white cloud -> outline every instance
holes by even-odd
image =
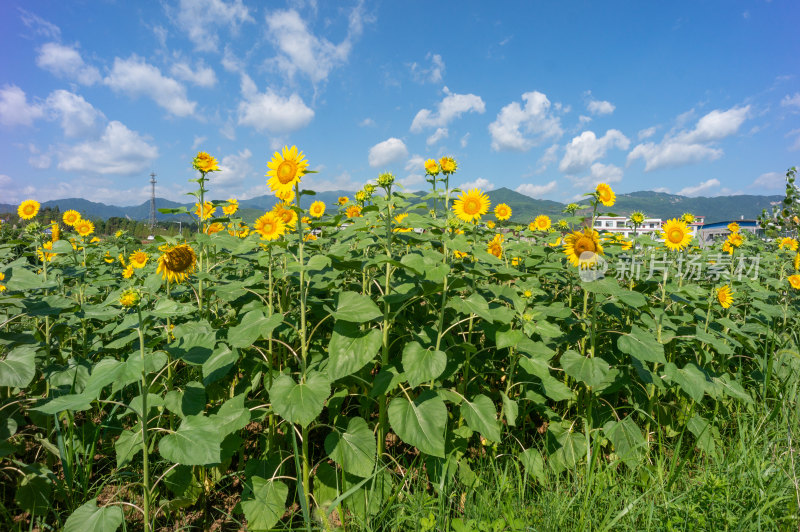
[[[427,138],[426,143],[428,146],[432,146],[441,140],[448,137],[449,132],[447,128],[437,128],[435,132]]]
[[[591,165],[589,175],[579,178],[572,179],[574,186],[585,190],[594,189],[600,183],[615,183],[621,181],[623,177],[623,171],[620,167],[610,164],[595,163]]]
[[[637,145],[628,155],[628,163],[638,158],[645,159],[645,172],[661,168],[681,166],[705,160],[716,160],[723,155],[724,151],[713,144],[736,133],[747,118],[750,109],[750,105],[743,107],[735,107],[725,111],[715,110],[710,112],[699,119],[694,128],[687,130],[670,131],[658,144],[651,142]],[[677,121],[680,128],[693,115],[692,110],[679,116]]]
[[[553,144],[545,150],[543,154],[537,162],[537,168],[535,173],[541,173],[545,171],[549,166],[551,164],[557,160],[557,153],[559,148],[558,144]]]
[[[203,136],[195,136],[193,142],[192,146],[192,150],[195,150],[199,148],[207,139],[207,137]]]
[[[180,0],[177,12],[173,17],[177,25],[188,34],[189,39],[194,43],[196,49],[202,51],[216,51],[219,43],[219,37],[216,30],[220,27],[228,27],[232,32],[236,32],[241,24],[253,20],[248,9],[241,0],[232,0],[228,2],[221,0]]]
[[[586,91],[584,94],[586,101],[587,110],[594,115],[605,115],[613,113],[615,106],[611,102],[598,100],[592,98],[591,91]]]
[[[347,170],[332,178],[323,178],[318,174],[307,174],[303,179],[303,188],[320,192],[339,190],[353,191],[361,188],[362,184],[355,181]],[[255,195],[263,195],[263,185],[259,185],[259,190]]]
[[[399,183],[402,185],[405,190],[409,192],[421,190],[421,186],[425,181],[425,176],[421,174],[410,174],[405,177],[399,179]]]
[[[445,127],[453,120],[468,112],[476,112],[480,114],[485,113],[485,104],[481,97],[474,94],[461,94],[453,93],[445,86],[443,90],[446,95],[441,102],[437,103],[437,110],[434,112],[428,109],[421,109],[416,115],[412,122],[410,129],[413,132],[417,133],[426,128],[435,128]]]
[[[781,105],[785,107],[794,107],[800,109],[800,92],[797,92],[792,95],[786,95],[781,101]]]
[[[170,113],[176,116],[187,116],[194,113],[196,103],[187,99],[185,86],[173,79],[164,76],[158,68],[149,64],[143,59],[134,54],[129,59],[123,60],[116,56],[111,73],[104,79],[104,83],[115,91],[125,93],[132,97],[144,96],[150,98]]]
[[[298,72],[305,74],[315,84],[326,80],[330,72],[338,66],[345,63],[352,49],[354,40],[361,34],[362,26],[361,3],[350,12],[347,35],[341,43],[335,44],[310,32],[305,22],[296,10],[278,10],[266,15],[267,36],[281,53],[271,61],[291,78]]]
[[[130,130],[123,124],[117,121],[110,121],[99,140],[86,142],[67,148],[60,156],[58,168],[67,171],[87,172],[108,175],[108,174],[129,175],[146,171],[154,159],[158,157],[158,147],[149,144],[136,132]]]
[[[170,72],[175,77],[201,87],[207,88],[212,87],[216,84],[217,80],[215,72],[211,67],[206,66],[202,60],[196,63],[194,67],[190,66],[187,62],[180,62],[176,63],[171,67]]]
[[[429,52],[426,56],[425,59],[430,61],[430,66],[426,68],[420,68],[419,64],[415,62],[410,65],[411,74],[415,81],[423,83],[425,82],[438,83],[442,81],[445,68],[445,64],[440,54],[433,54]]]
[[[368,162],[371,167],[379,167],[399,160],[408,156],[408,151],[402,140],[393,137],[377,144],[369,150]]]
[[[35,34],[52,39],[60,39],[61,35],[60,28],[46,20],[33,13],[29,12],[22,8],[18,8],[21,20],[25,26],[34,31]]]
[[[681,189],[678,193],[678,195],[689,196],[697,196],[709,190],[720,186],[720,180],[713,178],[702,182],[695,186],[691,186]]]
[[[371,118],[368,117],[357,124],[361,127],[371,127],[376,125],[375,121]]]
[[[60,117],[62,128],[66,137],[78,137],[94,135],[100,132],[101,122],[106,121],[103,113],[96,109],[81,96],[65,90],[56,90],[49,95],[46,101],[47,108]]]
[[[583,171],[598,159],[604,156],[608,149],[616,147],[623,150],[628,149],[630,142],[628,138],[617,129],[609,129],[603,137],[597,138],[593,131],[585,131],[578,136],[573,138],[571,142],[566,145],[565,154],[559,165],[559,171],[573,175]]]
[[[36,64],[41,68],[50,72],[58,77],[65,78],[76,81],[84,85],[92,85],[100,81],[101,77],[99,72],[96,67],[85,64],[80,54],[75,47],[66,46],[55,42],[50,42],[45,44],[39,49]]]
[[[49,153],[43,153],[33,144],[31,143],[27,146],[31,154],[28,160],[31,167],[39,169],[46,169],[50,167],[51,161],[51,157]]]
[[[424,167],[425,159],[418,154],[414,154],[407,162],[404,167],[405,170],[410,173],[423,171]]]
[[[269,87],[265,93],[259,93],[253,82],[244,74],[242,81],[242,90],[244,98],[238,105],[238,124],[250,126],[259,131],[268,131],[275,134],[288,133],[298,130],[308,125],[314,117],[314,111],[306,105],[298,94],[294,93],[287,98],[277,94]]]
[[[496,120],[489,125],[489,129],[492,139],[492,148],[497,151],[504,150],[526,151],[548,139],[558,139],[563,133],[559,118],[551,113],[551,104],[546,95],[537,91],[523,93],[522,98],[525,103],[524,108],[517,102],[512,102],[501,109],[497,116]]]
[[[25,93],[22,89],[15,85],[7,85],[0,89],[0,124],[8,126],[20,125],[31,126],[35,120],[44,116],[45,110],[41,104],[37,103],[33,103],[29,104]]]
[[[656,134],[657,128],[658,127],[653,126],[648,128],[640,130],[637,135],[637,136],[639,140],[643,140],[651,137]]]
[[[463,191],[467,191],[475,188],[479,189],[483,191],[488,191],[493,190],[496,188],[495,184],[491,182],[484,178],[479,178],[474,181],[461,183],[458,188],[459,188]]]
[[[764,173],[758,176],[750,186],[750,188],[755,188],[773,190],[784,189],[786,182],[785,176],[783,174],[776,172],[767,172],[769,173]]]
[[[795,137],[793,144],[789,148],[790,151],[795,151],[800,150],[800,128],[789,131],[785,136],[787,138]]]
[[[467,146],[470,135],[470,134],[468,131],[460,140],[460,144],[461,148],[465,148]]]
[[[557,188],[557,182],[554,180],[542,185],[537,185],[528,183],[520,185],[515,189],[515,191],[533,198],[538,198],[554,192]]]
[[[211,175],[212,185],[218,185],[224,187],[241,185],[248,177],[253,175],[253,169],[248,161],[252,156],[252,152],[246,148],[236,154],[227,155],[220,160],[219,165],[220,172],[216,172]]]

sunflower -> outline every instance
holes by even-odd
[[[717,299],[722,307],[726,309],[730,307],[733,302],[733,296],[730,285],[724,285],[717,290]]]
[[[670,249],[675,250],[681,250],[686,248],[690,242],[692,237],[685,222],[673,218],[669,220],[664,224],[663,231],[665,245]]]
[[[455,258],[460,259],[466,258],[469,256],[468,253],[459,251],[457,250],[453,250],[453,254]]]
[[[157,273],[161,273],[164,279],[173,282],[181,282],[187,279],[188,275],[194,272],[197,260],[196,255],[192,247],[186,244],[180,244],[175,246],[166,246],[158,260]]]
[[[318,237],[314,234],[312,232],[308,232],[303,238],[304,241],[316,241]]]
[[[520,262],[521,262],[519,257],[513,257],[511,261],[512,266],[519,266]]]
[[[729,244],[734,247],[739,247],[743,244],[744,239],[741,233],[735,232],[729,234],[726,241]]]
[[[639,211],[634,211],[630,216],[630,220],[635,226],[639,226],[643,223],[645,218],[643,213]]]
[[[276,191],[291,189],[298,184],[305,173],[308,166],[308,162],[304,157],[303,153],[298,151],[295,145],[290,148],[285,146],[282,153],[275,152],[272,159],[267,165],[269,170],[265,176],[269,177],[268,184],[271,190]]]
[[[791,285],[794,289],[800,290],[800,275],[795,274],[788,277],[788,280]]]
[[[77,233],[81,236],[85,237],[93,233],[95,229],[94,224],[90,221],[84,219],[80,219],[75,225],[75,229]]]
[[[218,222],[215,222],[211,224],[206,228],[206,233],[210,235],[213,234],[217,233],[222,231],[225,227],[222,223]]]
[[[458,218],[465,222],[476,221],[483,215],[487,213],[490,205],[489,197],[478,189],[472,189],[467,192],[462,194],[454,201],[453,210]]]
[[[295,193],[294,189],[284,189],[276,191],[276,196],[286,204],[288,205],[291,204],[295,197]]]
[[[144,267],[148,261],[149,255],[141,249],[140,249],[130,254],[129,258],[129,262],[132,267],[136,269],[140,269]]]
[[[722,247],[722,251],[727,253],[731,255],[733,255],[735,248],[728,239],[724,242]]]
[[[583,231],[575,231],[566,236],[563,242],[564,252],[572,265],[582,267],[594,264],[597,256],[603,254],[603,249],[599,239],[599,233],[590,228],[584,228]]]
[[[205,174],[206,173],[214,171],[219,171],[217,160],[206,152],[199,152],[193,160],[193,167],[197,170]]]
[[[195,203],[196,209],[195,214],[201,221],[205,221],[213,216],[216,210],[216,209],[211,202],[205,201],[202,206],[198,203]]]
[[[358,203],[363,203],[368,199],[368,195],[366,191],[362,190],[356,191],[355,198]]]
[[[442,173],[446,175],[452,174],[456,172],[458,166],[455,160],[452,157],[446,156],[440,159],[439,164]]]
[[[339,197],[337,201],[340,206],[346,205],[350,201],[348,197],[344,196],[340,197]]]
[[[308,216],[304,216],[300,219],[302,224],[306,225],[310,225],[311,221],[311,220]]]
[[[52,242],[56,242],[60,237],[60,229],[59,225],[55,222],[51,222],[51,238]]]
[[[122,230],[117,230],[114,237],[119,238],[124,235],[125,232]]]
[[[126,279],[127,279],[131,278],[134,272],[133,268],[130,264],[123,269],[122,276]]]
[[[596,194],[598,199],[604,206],[609,207],[614,206],[616,197],[614,193],[610,186],[605,183],[599,183],[596,188]]]
[[[34,218],[37,214],[40,208],[40,205],[37,201],[30,199],[23,201],[19,206],[17,211],[20,218],[26,220]]]
[[[228,233],[232,236],[236,236],[240,238],[244,238],[248,236],[250,230],[248,226],[243,222],[239,222],[238,225],[229,225]]]
[[[63,222],[70,227],[74,227],[77,222],[81,220],[81,216],[79,212],[74,210],[67,210],[62,217]]]
[[[494,210],[495,215],[497,219],[502,221],[506,220],[510,218],[512,213],[512,209],[505,203],[501,203],[496,206]]]
[[[796,271],[800,271],[800,253],[799,253],[795,255],[793,262],[793,266]]]
[[[348,218],[353,218],[360,217],[362,216],[361,211],[362,210],[360,206],[356,205],[350,205],[346,210],[346,214]]]
[[[535,218],[533,223],[535,227],[535,230],[543,231],[547,231],[551,226],[551,219],[546,215],[540,215]]]
[[[439,165],[436,160],[432,159],[427,159],[424,164],[427,175],[436,176],[442,171]]]
[[[138,291],[134,289],[126,289],[121,295],[119,301],[120,305],[127,308],[133,307],[138,305],[140,301],[141,297]]]
[[[257,219],[252,229],[259,234],[262,240],[274,240],[283,235],[286,231],[286,226],[281,216],[277,213],[273,211],[269,211]]]
[[[726,226],[731,233],[736,233],[740,231],[740,227],[738,223],[734,222],[732,222]]]
[[[779,249],[783,249],[786,248],[787,250],[796,251],[798,250],[798,242],[796,239],[789,237],[785,237],[780,239],[779,244]]]
[[[285,226],[287,230],[292,230],[296,228],[297,222],[298,217],[296,212],[292,209],[280,203],[278,203],[273,207],[272,212],[276,214],[281,219]]]
[[[308,212],[312,217],[316,218],[320,218],[324,215],[326,208],[325,202],[320,201],[316,201],[311,204]]]
[[[633,241],[631,240],[623,240],[621,250],[626,251],[632,249],[633,245]]]
[[[486,222],[486,224],[487,228],[492,229],[494,229],[496,226],[495,222],[491,220],[490,220]]]
[[[104,257],[104,261],[109,264],[113,263],[115,259],[111,256],[109,251],[106,251]]]
[[[695,219],[694,215],[690,213],[687,212],[682,215],[681,220],[685,222],[686,224],[690,224],[694,223]]]
[[[50,253],[46,250],[52,250],[53,242],[49,241],[43,244],[42,248],[37,248],[37,254],[40,260],[43,262],[47,261],[48,262],[52,260],[56,253]]]
[[[223,213],[229,216],[233,215],[237,212],[239,207],[238,200],[231,198],[228,200],[228,204],[222,207]]]
[[[7,287],[5,285],[1,284],[0,285],[0,292],[7,290]],[[1,272],[0,273],[0,281],[6,280],[5,279],[5,274]]]
[[[501,242],[493,238],[488,244],[487,252],[501,259],[503,251]]]

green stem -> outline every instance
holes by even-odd
[[[148,532],[152,531],[150,517],[150,502],[151,494],[149,472],[149,464],[148,411],[147,399],[148,397],[148,386],[146,380],[145,345],[141,310],[137,305],[139,343],[142,362],[142,370],[140,386],[140,392],[142,399],[142,408],[140,418],[142,426],[143,460],[143,501],[144,523],[144,531]]]

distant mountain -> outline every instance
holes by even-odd
[[[649,191],[618,194],[616,204],[607,210],[619,215],[627,215],[634,211],[642,211],[646,216],[665,219],[679,216],[686,212],[704,216],[707,223],[745,218],[754,219],[766,208],[783,200],[783,195],[763,196],[749,195],[706,197],[689,197]],[[501,188],[487,192],[493,207],[499,203],[507,203],[512,209],[512,222],[527,223],[541,213],[554,218],[560,217],[565,204],[548,200],[535,199],[506,188]],[[137,206],[119,207],[77,198],[44,201],[43,207],[58,207],[61,212],[71,209],[77,210],[88,219],[118,217],[143,220],[149,219],[150,201],[145,202]],[[240,216],[250,223],[266,211],[272,208],[277,201],[274,195],[269,194],[240,201]],[[301,196],[301,207],[306,208],[314,201],[322,201],[329,206],[334,206],[340,196],[347,196],[352,200],[354,195],[352,191],[336,190]],[[193,212],[194,202],[180,203],[156,197],[156,209],[185,206]],[[189,220],[190,216],[157,213],[157,219],[163,221]],[[16,212],[17,205],[0,204],[0,212]]]

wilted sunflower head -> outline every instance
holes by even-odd
[[[164,249],[158,261],[157,273],[161,273],[163,278],[171,282],[182,282],[195,270],[196,262],[196,255],[192,247],[186,244],[181,244],[174,246],[169,246]]]

